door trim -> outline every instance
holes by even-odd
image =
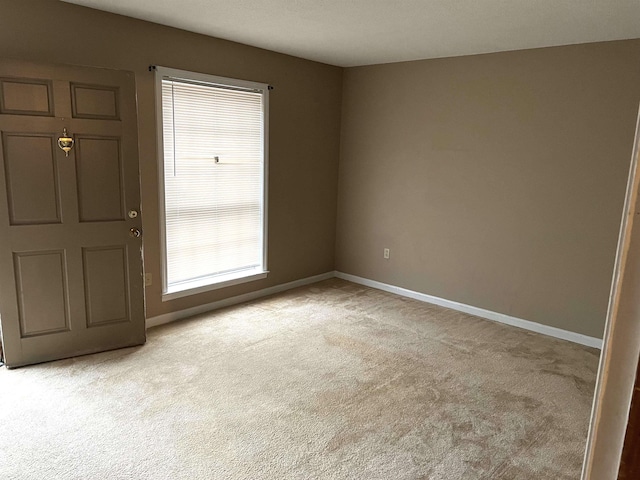
[[[633,229],[635,216],[640,215],[640,171],[638,167],[640,152],[640,107],[639,109],[622,219],[605,328],[603,348],[600,361],[581,479],[586,480],[614,480],[618,474],[640,350],[640,323],[637,318],[630,316],[632,312],[621,310],[622,302],[633,300],[624,289],[630,277],[624,275],[633,269],[634,272],[640,269],[640,251],[630,256],[631,243],[640,246],[640,225]],[[636,294],[635,303],[639,303],[640,299]]]

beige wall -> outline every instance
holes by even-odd
[[[343,69],[52,0],[0,0],[0,57],[133,70],[136,74],[146,270],[154,274],[155,284],[147,289],[147,314],[151,317],[332,270],[338,270],[596,337],[602,333],[640,90],[640,40],[586,45]],[[150,64],[270,83],[277,87],[271,94],[270,136],[269,277],[265,280],[161,303],[154,90]],[[340,135],[342,134],[339,193],[337,180]],[[391,247],[391,260],[382,260],[382,248]],[[339,203],[336,239],[336,195]]]
[[[139,142],[146,270],[154,275],[154,285],[147,288],[147,316],[153,316],[333,270],[334,258],[336,201],[342,69],[124,17],[50,0],[0,0],[0,56],[27,60],[95,66],[135,71],[139,116]],[[161,303],[155,108],[153,76],[148,70],[150,63],[158,65],[268,83],[276,86],[270,96],[269,264],[270,276],[265,280]]]
[[[640,94],[640,40],[634,40],[372,66],[345,69],[339,183],[336,268],[341,271],[590,336],[602,337]],[[384,247],[391,248],[391,259],[383,260]]]

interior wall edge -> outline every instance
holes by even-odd
[[[640,267],[640,235],[635,217],[640,215],[640,175],[637,168],[640,158],[640,110],[636,122],[636,132],[619,237],[614,275],[611,289],[604,340],[595,392],[582,474],[582,480],[616,479],[620,473],[620,468],[640,352],[640,324],[638,320],[640,313],[640,303],[637,296]]]

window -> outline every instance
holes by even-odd
[[[169,299],[266,277],[266,209],[268,85],[158,67],[156,71],[160,140],[160,190],[163,263],[163,301]]]

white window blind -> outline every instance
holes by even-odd
[[[164,173],[165,248],[166,292],[171,292],[264,272],[264,91],[236,87],[232,85],[216,85],[189,80],[163,77],[161,82]]]

